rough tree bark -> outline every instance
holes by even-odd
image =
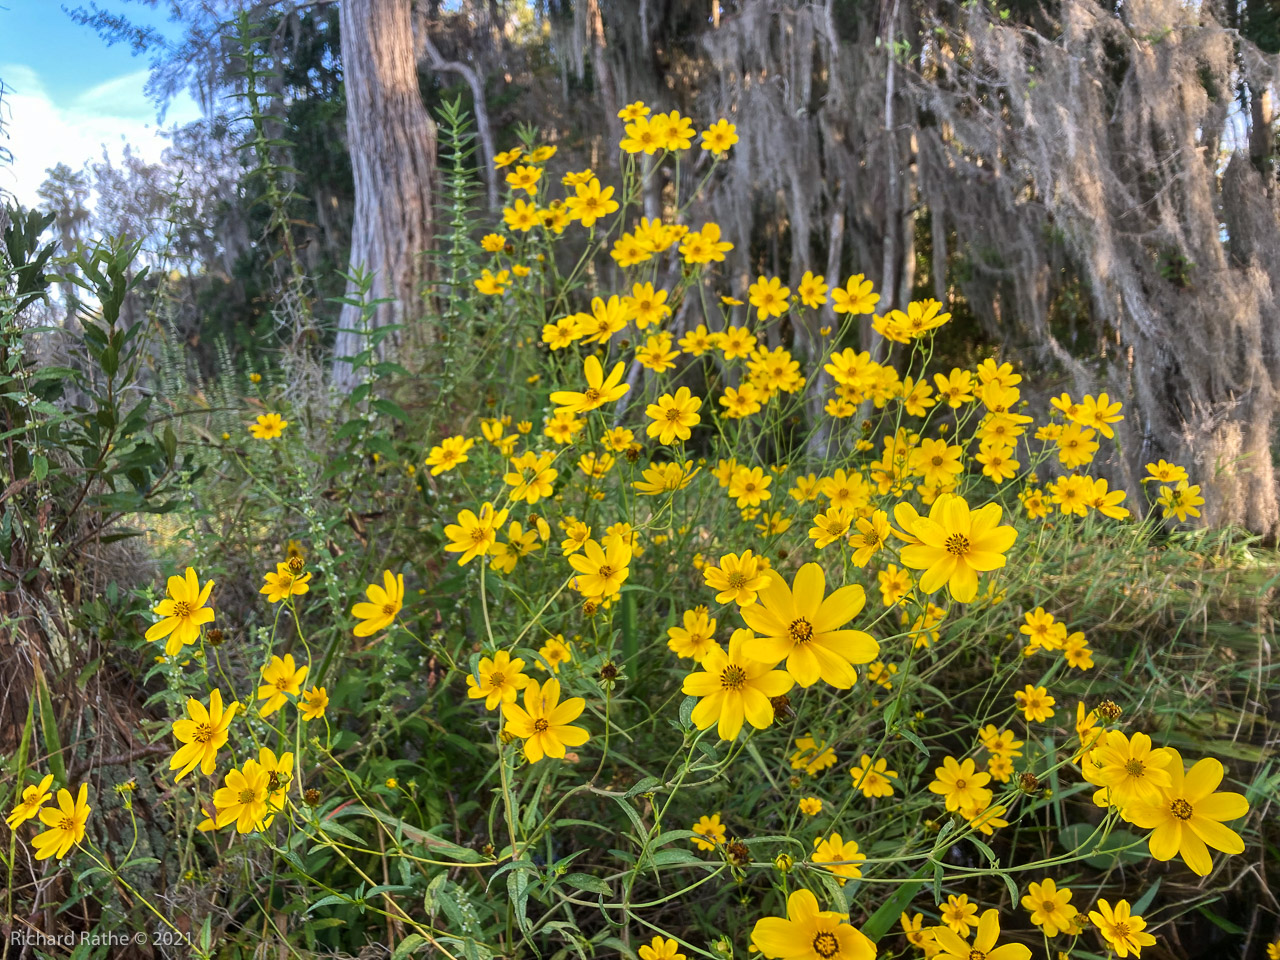
[[[382,341],[384,350],[394,342],[427,343],[431,338],[427,330],[414,329],[425,308],[421,288],[427,273],[422,255],[430,246],[433,214],[433,181],[437,139],[436,127],[420,98],[409,0],[343,0],[340,11],[342,51],[347,103],[347,136],[354,177],[355,203],[350,262],[351,270],[366,270],[373,274],[372,298],[392,298],[378,308],[366,324],[371,329],[394,323],[406,324],[397,337]],[[355,386],[351,364],[337,358],[352,356],[362,348],[360,309],[343,307],[335,347],[333,383],[345,391]]]

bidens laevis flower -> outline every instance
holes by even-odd
[[[565,756],[567,746],[580,746],[590,738],[585,728],[569,725],[582,713],[586,701],[581,698],[571,698],[559,703],[561,689],[559,681],[553,678],[540,685],[537,681],[530,680],[524,690],[523,707],[514,702],[504,703],[502,709],[506,721],[505,732],[524,740],[524,754],[530,763],[538,762],[546,756],[560,759]]]
[[[762,662],[748,659],[744,651],[754,637],[749,629],[739,629],[732,634],[727,652],[717,648],[710,649],[701,660],[702,670],[691,673],[686,677],[682,687],[684,694],[700,698],[691,715],[692,722],[700,729],[705,729],[715,722],[720,739],[730,741],[736,738],[745,720],[759,730],[772,724],[774,715],[771,698],[783,695],[793,686],[793,680],[786,672],[773,669],[773,662]]]
[[[927,517],[920,517],[913,511],[895,510],[895,517],[908,536],[915,539],[902,548],[901,557],[905,567],[923,571],[918,584],[925,593],[933,593],[945,584],[956,602],[969,603],[977,595],[978,574],[1005,566],[1005,554],[1017,538],[1015,527],[1000,525],[1002,510],[998,504],[990,503],[972,512],[964,499],[954,494],[943,494],[935,500]]]
[[[383,575],[384,584],[380,587],[375,584],[367,586],[366,593],[368,600],[356,603],[350,613],[361,621],[354,629],[354,634],[358,637],[366,637],[383,630],[391,624],[402,608],[404,595],[404,574],[394,575],[387,569]]]
[[[193,644],[198,639],[201,625],[214,621],[214,610],[203,605],[208,601],[214,582],[210,579],[201,588],[195,570],[188,566],[183,577],[170,576],[167,583],[168,597],[157,604],[153,611],[162,618],[145,632],[145,640],[153,642],[166,637],[165,654],[173,657],[186,645]]]
[[[214,772],[216,752],[228,740],[228,727],[240,705],[235,701],[224,709],[220,689],[211,691],[208,708],[194,697],[187,700],[188,717],[176,720],[173,725],[173,734],[184,744],[175,753],[170,762],[170,769],[179,769],[175,783],[198,766],[203,774],[210,775]]]
[[[819,564],[809,563],[799,568],[791,588],[774,570],[767,571],[768,583],[760,590],[757,602],[741,608],[743,619],[759,636],[750,641],[743,652],[748,656],[770,664],[786,659],[786,670],[801,687],[809,687],[820,679],[838,688],[847,689],[857,680],[852,664],[870,663],[879,655],[879,645],[871,636],[861,631],[839,629],[862,610],[866,599],[860,585],[844,586],[825,597],[825,576]]]
[[[872,941],[847,922],[847,914],[830,911],[820,911],[816,895],[805,889],[798,889],[789,896],[787,904],[787,918],[769,917],[758,920],[751,933],[751,942],[767,960],[873,960],[877,949]]]

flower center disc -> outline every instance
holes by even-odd
[[[1192,817],[1193,811],[1192,805],[1186,800],[1182,798],[1176,798],[1170,804],[1170,812],[1177,818],[1181,820],[1188,820]]]
[[[547,719],[543,718],[537,718],[534,723],[534,728],[535,732],[540,733],[546,732],[549,728],[549,723]]]
[[[813,636],[813,626],[804,618],[802,617],[792,621],[788,628],[788,632],[791,639],[794,643],[801,644],[807,643],[811,641]]]
[[[1125,764],[1124,768],[1126,773],[1131,777],[1136,778],[1140,778],[1144,776],[1144,767],[1141,761],[1134,759],[1130,759]]]
[[[175,601],[174,606],[174,616],[180,618],[184,618],[189,616],[191,612],[191,608],[189,603],[185,601]]]
[[[722,683],[722,687],[729,690],[738,690],[744,685],[746,678],[745,672],[740,666],[733,664],[729,664],[724,670],[721,677]]]
[[[812,942],[812,948],[821,958],[830,958],[839,953],[839,944],[835,935],[828,931],[824,931],[816,934]]]
[[[971,547],[968,537],[958,533],[954,533],[946,538],[945,547],[948,553],[957,556],[965,556],[970,551]]]

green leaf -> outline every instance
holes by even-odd
[[[1132,906],[1130,912],[1133,914],[1142,915],[1154,900],[1155,896],[1161,885],[1162,877],[1157,876],[1154,882]]]
[[[36,455],[33,459],[33,465],[32,469],[36,482],[40,482],[44,480],[48,472],[48,461],[46,457],[42,455]]]
[[[861,928],[863,933],[874,942],[878,941],[897,923],[899,918],[924,884],[924,876],[930,871],[927,865],[916,872],[915,878],[907,880],[900,884],[894,892],[875,912]]]
[[[661,785],[662,781],[655,777],[651,776],[647,776],[632,786],[624,795],[624,799],[630,799],[638,795],[652,791],[656,787]]]
[[[920,753],[927,757],[929,756],[929,750],[921,740],[911,731],[907,727],[898,726],[894,732],[902,736],[917,747]]]
[[[563,881],[574,888],[606,896],[611,895],[611,889],[605,881],[585,873],[570,873],[563,877]]]
[[[659,866],[671,864],[694,864],[707,865],[706,861],[694,855],[691,851],[680,849],[660,850],[650,856],[652,865]]]
[[[309,914],[321,907],[336,904],[350,904],[355,902],[352,898],[342,895],[333,894],[321,898],[308,906],[305,914]]]
[[[49,767],[55,778],[55,782],[69,789],[71,785],[67,782],[67,775],[62,754],[62,748],[52,705],[52,701],[44,673],[38,661],[34,661],[33,665],[40,711],[42,732],[48,757]]]
[[[507,884],[508,894],[513,905],[518,925],[527,934],[533,931],[527,915],[527,904],[529,896],[529,871],[522,869],[511,872],[508,876]]]
[[[403,960],[408,957],[421,947],[429,942],[419,934],[414,933],[409,935],[398,944],[392,955],[392,960]]]

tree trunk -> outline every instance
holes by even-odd
[[[343,359],[365,349],[361,329],[373,329],[393,323],[405,324],[398,336],[385,339],[380,347],[384,353],[396,340],[421,345],[433,339],[426,329],[416,329],[424,311],[423,285],[427,269],[422,255],[430,245],[433,214],[432,182],[436,159],[437,132],[420,96],[412,31],[410,0],[342,0],[340,15],[342,53],[347,104],[347,136],[354,177],[355,204],[350,261],[350,271],[366,270],[373,275],[371,299],[390,298],[365,320],[357,307],[343,306],[335,348],[333,382],[339,389],[350,390],[356,381],[351,365]],[[354,284],[348,284],[347,296],[356,296]]]

